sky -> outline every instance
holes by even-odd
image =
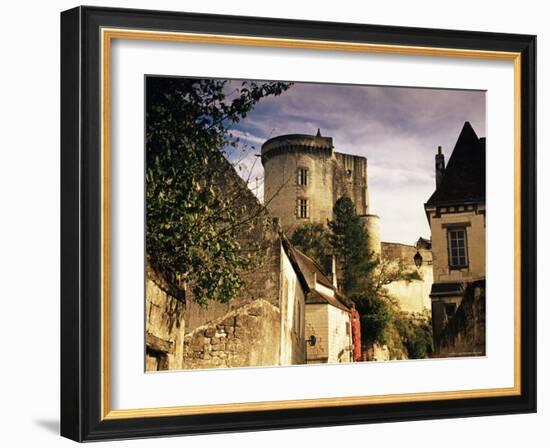
[[[233,132],[249,150],[240,165],[240,175],[248,180],[250,188],[262,199],[263,170],[259,156],[263,142],[272,137],[290,133],[315,134],[319,128],[323,136],[333,137],[334,151],[367,157],[367,171],[370,200],[370,213],[380,215],[381,236],[383,241],[414,244],[419,236],[430,237],[430,232],[423,205],[435,189],[434,157],[440,144],[447,163],[465,121],[469,121],[479,137],[485,137],[485,92],[459,90],[330,84],[296,83],[280,96],[262,98],[250,114],[233,128]]]

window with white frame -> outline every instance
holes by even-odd
[[[462,268],[468,266],[467,242],[466,235],[466,228],[449,228],[447,235],[448,239],[449,261],[449,266],[452,268]]]
[[[308,181],[309,171],[307,168],[300,167],[297,171],[297,184],[301,186],[306,186],[308,185]]]
[[[305,219],[309,217],[309,204],[307,199],[298,199],[297,202],[297,217],[303,219]]]

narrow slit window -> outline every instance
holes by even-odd
[[[297,174],[297,184],[302,186],[306,186],[308,185],[308,181],[309,171],[307,168],[299,168]]]
[[[297,205],[297,214],[298,218],[305,219],[309,217],[309,207],[308,200],[306,199],[299,199]]]

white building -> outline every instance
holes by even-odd
[[[291,248],[289,253],[291,258],[296,262],[309,288],[305,301],[305,327],[306,349],[306,363],[333,363],[352,362],[353,343],[350,320],[350,310],[338,297],[336,288],[323,272],[317,263],[295,248]]]

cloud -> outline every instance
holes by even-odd
[[[260,146],[265,142],[265,139],[259,136],[254,135],[249,132],[244,131],[237,129],[230,131],[233,136],[245,141],[249,143],[253,143]]]
[[[480,91],[368,86],[357,86],[311,83],[296,83],[280,96],[263,98],[246,118],[235,126],[234,134],[240,137],[244,144],[255,145],[257,152],[264,141],[274,136],[291,133],[314,134],[320,127],[322,135],[332,136],[336,151],[365,156],[368,161],[368,178],[372,212],[380,215],[382,239],[392,241],[413,242],[421,235],[429,235],[423,204],[434,190],[434,156],[440,144],[448,160],[464,122],[469,121],[480,136],[485,136],[485,93]],[[253,177],[264,178],[261,163],[246,159],[246,169],[253,172]]]

